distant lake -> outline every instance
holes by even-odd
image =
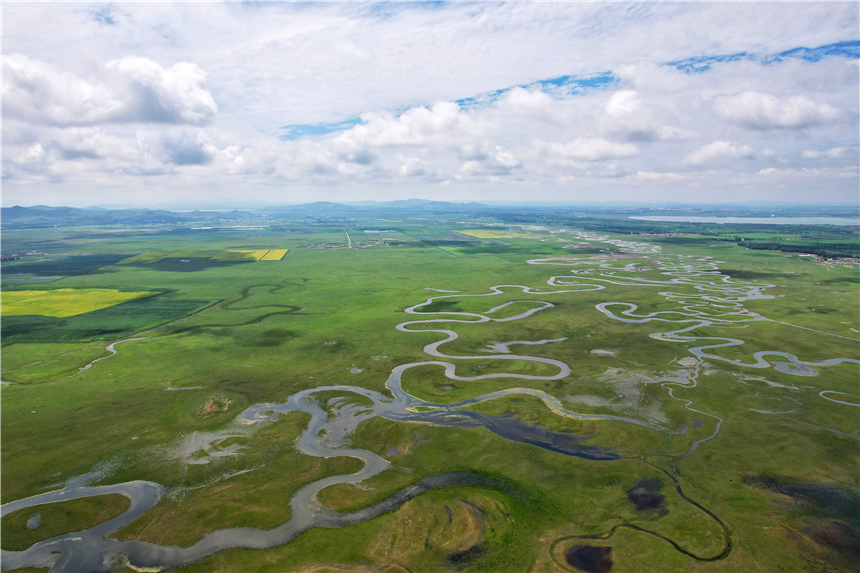
[[[722,217],[706,216],[702,217],[688,216],[631,216],[630,219],[665,222],[680,222],[726,224],[764,224],[787,225],[820,225],[824,224],[839,225],[860,225],[860,219],[844,217],[798,217],[794,218],[786,217]]]

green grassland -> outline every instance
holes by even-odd
[[[85,365],[101,357],[110,355],[105,351],[106,341],[94,341],[87,344],[73,343],[31,343],[19,346],[18,351],[4,356],[2,366],[2,379],[13,382],[17,384],[36,383],[47,381],[73,374]]]
[[[230,464],[232,472],[248,471],[222,482],[215,481],[224,471],[223,464],[191,466],[175,495],[165,498],[142,518],[113,535],[120,539],[137,539],[158,543],[188,546],[202,538],[204,534],[221,528],[245,526],[270,529],[288,520],[290,513],[287,502],[294,491],[306,484],[326,476],[357,471],[361,466],[356,460],[348,458],[318,459],[303,455],[295,450],[293,443],[307,424],[308,417],[300,413],[293,413],[250,437],[235,440],[244,447],[242,458]]]
[[[648,337],[674,328],[663,323],[623,324],[595,310],[596,303],[628,301],[645,313],[676,307],[661,291],[694,292],[690,287],[606,285],[606,290],[537,295],[510,288],[493,297],[451,296],[417,310],[421,312],[481,312],[513,300],[546,300],[556,305],[523,320],[485,323],[426,322],[402,309],[443,294],[426,287],[486,294],[493,285],[525,285],[547,291],[566,290],[545,285],[549,277],[570,275],[568,267],[524,264],[534,258],[588,256],[616,247],[593,241],[589,250],[564,248],[580,241],[535,230],[516,238],[484,239],[458,233],[476,226],[408,219],[396,222],[354,221],[346,227],[353,241],[390,240],[393,245],[348,250],[342,225],[308,221],[274,229],[239,233],[170,228],[4,230],[4,247],[46,250],[46,260],[65,261],[62,253],[118,253],[109,263],[81,274],[41,265],[38,271],[64,277],[50,287],[159,291],[163,294],[63,319],[3,316],[2,379],[16,384],[2,387],[2,502],[34,495],[63,477],[81,475],[97,465],[113,468],[102,484],[145,478],[167,486],[172,494],[114,537],[187,546],[215,529],[239,526],[271,528],[289,519],[288,499],[299,487],[325,476],[355,472],[360,464],[352,458],[314,458],[299,453],[292,444],[308,422],[298,412],[230,442],[243,449],[205,465],[183,466],[170,450],[183,436],[225,428],[248,405],[283,401],[298,391],[323,385],[355,385],[381,392],[393,366],[430,359],[421,349],[445,334],[396,331],[402,321],[420,321],[409,329],[454,329],[460,338],[439,348],[445,355],[474,356],[498,342],[567,338],[539,346],[511,346],[512,353],[562,360],[572,367],[565,380],[448,380],[437,365],[412,368],[402,377],[403,388],[418,398],[448,404],[514,386],[543,390],[574,412],[640,418],[671,429],[671,435],[626,423],[562,418],[531,396],[509,396],[470,406],[472,410],[574,434],[622,456],[616,461],[591,461],[509,441],[483,428],[449,428],[375,418],[360,424],[349,444],[388,458],[393,468],[361,484],[330,486],[318,498],[333,510],[348,511],[375,503],[427,476],[457,469],[491,478],[499,487],[459,487],[428,492],[373,520],[340,529],[311,529],[289,544],[271,550],[226,550],[179,571],[325,571],[324,567],[386,567],[391,571],[562,572],[561,553],[580,536],[607,536],[596,543],[612,546],[615,571],[852,571],[851,551],[823,541],[817,523],[853,524],[832,508],[770,489],[754,477],[765,475],[858,491],[860,450],[856,409],[820,398],[821,390],[846,392],[845,400],[857,401],[858,364],[822,367],[814,378],[711,361],[702,366],[696,387],[666,386],[691,345]],[[742,338],[745,345],[713,351],[719,356],[749,362],[757,350],[785,350],[804,360],[859,357],[856,340],[860,335],[860,272],[712,239],[679,243],[662,237],[614,237],[662,246],[663,253],[715,258],[734,279],[775,285],[765,291],[772,299],[746,301],[744,307],[768,319],[742,328],[704,328],[691,334]],[[136,254],[270,249],[291,249],[281,260],[237,261],[174,257],[115,264]],[[558,369],[544,363],[488,359],[453,361],[460,376],[504,372],[553,376]],[[644,477],[660,481],[666,512],[637,512],[625,493]],[[732,552],[717,561],[699,561],[675,549],[665,538],[698,557],[717,556],[726,544],[722,527],[710,515],[682,498],[667,473],[677,476],[685,494],[727,524]],[[679,455],[717,430],[716,418],[687,411],[682,400],[723,420],[718,435],[673,467],[667,455]],[[133,334],[146,338],[117,346],[117,353],[76,376],[58,381],[105,353],[106,342]],[[227,411],[200,418],[197,410],[216,393],[231,400]],[[519,302],[492,315],[501,319],[535,306]],[[316,396],[321,403],[351,394],[346,391]],[[364,229],[397,229],[399,234],[371,235]],[[643,278],[666,280],[654,269],[637,275]],[[339,248],[309,248],[327,243]]]
[[[2,521],[2,549],[9,551],[22,551],[39,541],[65,533],[83,530],[108,520],[124,512],[130,505],[129,500],[121,495],[112,494],[96,497],[46,504],[36,509],[31,508],[19,510],[4,517]],[[28,520],[38,515],[39,524],[33,528],[28,527]]]

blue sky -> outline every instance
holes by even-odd
[[[3,204],[284,203],[311,201],[422,198],[442,200],[651,201],[858,201],[859,5],[850,3],[463,3],[309,4],[229,3],[3,4]]]

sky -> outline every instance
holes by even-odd
[[[860,202],[858,138],[860,131],[860,5],[856,2],[570,3],[24,3],[2,2],[2,205],[252,205],[419,198],[446,201],[701,203],[764,201],[831,204]]]

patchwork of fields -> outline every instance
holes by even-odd
[[[249,262],[262,260],[267,261],[280,261],[289,249],[278,249],[272,250],[258,249],[256,250],[211,250],[164,252],[148,252],[121,260],[117,264],[152,264],[167,259],[181,260],[186,259],[207,259],[219,262]]]

